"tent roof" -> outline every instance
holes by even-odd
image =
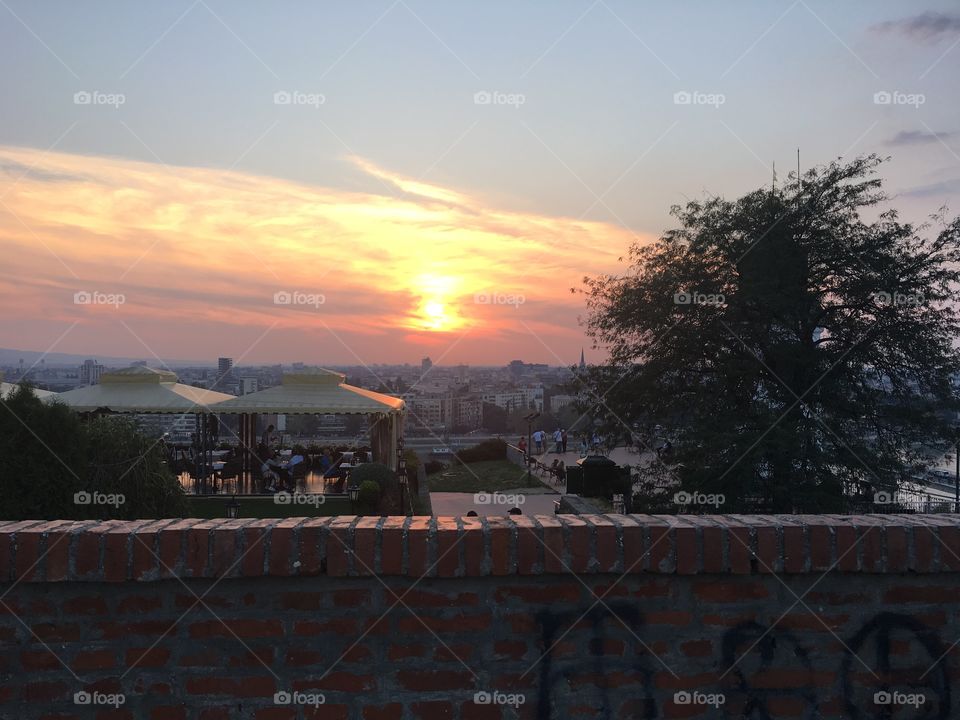
[[[283,376],[281,385],[225,401],[214,406],[212,410],[219,413],[343,414],[400,413],[406,405],[402,399],[345,384],[345,376],[337,372],[318,368],[303,370]]]
[[[210,406],[233,397],[224,393],[203,389],[179,383],[175,373],[141,366],[136,366],[102,374],[99,384],[81,388],[54,395],[49,401],[60,401],[79,412],[92,412],[103,408],[115,412],[144,413],[197,413],[207,411]]]
[[[18,384],[4,382],[0,382],[0,398],[5,398],[17,388]],[[42,398],[56,395],[57,393],[51,391],[39,389],[31,386],[31,389],[38,398]]]

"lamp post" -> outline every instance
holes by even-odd
[[[238,501],[235,492],[231,499],[227,504],[226,509],[226,514],[227,518],[232,519],[237,519],[239,515],[239,511],[240,505]]]

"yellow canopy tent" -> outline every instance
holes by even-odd
[[[370,415],[375,418],[371,428],[371,444],[374,460],[397,470],[397,450],[406,406],[402,399],[345,384],[345,375],[329,370],[316,368],[283,375],[281,385],[216,403],[211,409],[218,414],[357,414]]]

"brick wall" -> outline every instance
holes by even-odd
[[[671,718],[957,718],[960,645],[960,516],[607,516],[453,518],[396,518],[107,522],[25,522],[0,524],[0,718],[352,718]]]

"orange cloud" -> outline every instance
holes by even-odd
[[[0,277],[0,294],[9,317],[17,316],[17,338],[8,323],[1,345],[41,350],[70,323],[77,322],[80,334],[57,349],[78,352],[124,354],[144,354],[118,323],[152,338],[143,342],[164,357],[206,357],[225,352],[234,338],[271,330],[283,343],[264,343],[250,358],[324,360],[317,344],[344,361],[405,360],[421,351],[404,345],[422,340],[432,347],[444,336],[450,342],[468,333],[448,361],[501,362],[493,353],[541,358],[552,363],[541,343],[567,354],[584,341],[575,319],[583,304],[568,292],[586,274],[616,271],[618,259],[635,235],[609,224],[510,211],[488,206],[481,198],[391,173],[360,157],[349,161],[399,192],[396,196],[353,192],[216,169],[165,166],[121,159],[0,146],[0,170],[10,181],[0,192],[0,236],[4,259]],[[72,295],[81,290],[124,295],[122,307],[75,306]]]

